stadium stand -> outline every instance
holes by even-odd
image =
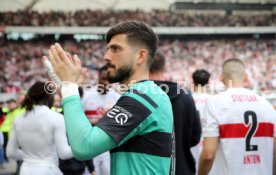
[[[276,41],[272,39],[264,40],[256,40],[240,39],[230,40],[222,39],[202,41],[194,40],[190,41],[180,40],[171,40],[167,39],[160,42],[160,49],[166,56],[169,70],[166,77],[175,81],[183,81],[187,87],[192,82],[190,76],[195,69],[203,67],[212,73],[211,82],[214,84],[219,84],[219,75],[221,63],[225,60],[233,57],[241,59],[246,63],[250,75],[251,85],[255,90],[264,92],[271,91],[276,88]],[[2,92],[8,92],[14,89],[27,88],[31,84],[37,80],[47,80],[47,75],[45,71],[41,62],[41,57],[46,54],[49,43],[33,41],[23,41],[19,42],[5,41],[1,41],[0,54],[2,70],[0,79],[1,79],[0,87]],[[103,61],[102,56],[105,50],[104,41],[83,41],[78,43],[71,41],[66,41],[61,45],[64,45],[65,49],[71,53],[75,53],[81,58],[84,65],[91,68],[91,80],[93,83],[93,70],[103,65]]]
[[[10,1],[0,0],[0,101],[6,101],[25,91],[36,81],[46,81],[50,80],[42,63],[42,56],[47,55],[47,51],[50,45],[56,42],[60,43],[66,51],[79,56],[83,65],[89,68],[87,84],[93,85],[97,83],[97,69],[103,65],[103,55],[106,49],[104,34],[110,26],[119,22],[132,19],[141,20],[153,26],[160,39],[159,50],[165,55],[168,68],[166,75],[167,80],[176,81],[189,89],[193,88],[191,76],[195,70],[204,68],[211,73],[210,84],[210,90],[219,91],[222,85],[219,79],[222,63],[229,58],[239,58],[245,63],[250,82],[247,86],[266,98],[276,107],[276,0],[270,0],[142,0],[136,1],[114,0],[103,1],[97,0],[58,0],[14,0]],[[0,175],[7,172],[1,170]]]
[[[0,12],[0,26],[70,26],[108,26],[113,25],[119,22],[132,19],[144,21],[152,26],[160,27],[165,26],[181,27],[188,26],[196,27],[233,26],[276,26],[276,13],[271,12],[258,14],[254,13],[250,14],[244,14],[238,13],[230,15],[218,13],[204,14],[197,14],[173,12],[166,10],[154,10],[150,12],[147,12],[139,10],[132,11],[128,10],[118,11],[107,11],[97,10],[93,11],[89,10],[81,10],[74,12],[63,12],[59,11],[57,12],[48,12],[40,13],[36,11],[27,11],[5,12]]]

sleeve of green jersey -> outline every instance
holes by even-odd
[[[149,120],[148,116],[150,116],[157,106],[155,103],[153,107],[145,98],[133,93],[126,93],[121,97],[113,108],[109,110],[105,117],[98,122],[97,125],[99,127],[107,133],[116,143],[119,146],[132,137],[141,133],[150,125],[155,121]],[[149,98],[146,94],[142,94],[148,98]]]
[[[64,116],[66,129],[72,151],[75,157],[80,160],[85,160],[90,159],[106,151],[116,147],[116,144],[112,138],[104,131],[100,128],[96,126],[93,128],[85,115],[80,98],[79,96],[75,95],[67,97],[63,100]]]

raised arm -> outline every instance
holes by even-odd
[[[116,145],[112,138],[101,129],[96,126],[92,127],[90,123],[84,113],[81,102],[80,97],[76,95],[67,97],[63,101],[64,113],[65,119],[65,123],[68,136],[71,148],[75,157],[80,160],[87,160],[92,158],[106,151],[116,147]]]

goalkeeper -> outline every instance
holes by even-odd
[[[68,57],[59,44],[52,45],[49,50],[48,58],[44,56],[44,61],[50,60],[54,73],[61,83],[61,90],[62,94],[66,128],[73,153],[76,158],[82,160],[90,159],[108,150],[111,150],[111,175],[152,175],[152,174],[165,175],[169,174],[172,146],[173,115],[169,98],[155,83],[149,80],[149,68],[154,58],[156,52],[158,41],[157,36],[149,26],[141,22],[133,21],[128,21],[113,26],[106,34],[107,49],[104,57],[108,70],[107,76],[110,83],[118,82],[127,87],[118,101],[107,113],[105,116],[96,126],[92,127],[85,115],[83,110],[78,92],[78,80],[83,78],[86,72],[82,67],[80,61],[76,55],[71,59]]]

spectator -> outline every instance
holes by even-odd
[[[137,10],[108,11],[96,10],[93,11],[89,10],[80,10],[75,12],[55,12],[53,11],[41,13],[34,11],[0,12],[0,25],[4,26],[8,25],[15,26],[108,26],[113,25],[120,22],[128,20],[137,20],[144,21],[150,24],[150,25],[159,27],[162,26],[172,26],[176,27],[185,26],[191,26],[195,27],[202,26],[211,26],[238,26],[276,26],[275,13],[265,14],[245,14],[234,14],[230,15],[220,14],[197,14],[197,15],[186,13],[182,13],[165,10],[155,10],[148,12]]]
[[[197,69],[204,68],[213,75],[210,79],[210,91],[214,91],[223,84],[219,81],[220,64],[225,60],[232,57],[236,57],[244,61],[248,68],[248,74],[252,90],[263,93],[272,92],[276,87],[276,58],[276,41],[272,39],[264,40],[247,40],[241,39],[229,40],[196,41],[164,40],[160,42],[159,50],[167,57],[167,71],[165,74],[166,79],[185,84],[185,86],[190,86],[192,79],[186,76],[181,75],[190,75]],[[47,51],[47,42],[27,41],[29,42],[6,42],[0,49],[0,61],[2,60],[4,67],[3,71],[0,75],[0,88],[5,92],[15,87],[20,88],[18,91],[24,90],[36,81],[47,81],[46,73],[39,58]],[[83,64],[83,66],[91,68],[88,73],[88,77],[87,82],[92,85],[95,85],[97,81],[97,73],[96,68],[102,67],[105,63],[100,59],[104,52],[104,42],[100,41],[83,41],[79,43],[75,43],[70,41],[63,42],[63,46],[71,53],[79,54]],[[30,51],[35,49],[35,53]],[[187,70],[182,68],[187,66]]]
[[[4,157],[7,162],[8,160],[8,159],[6,151],[7,144],[10,136],[10,134],[12,130],[13,120],[14,122],[15,118],[22,114],[25,110],[19,106],[18,107],[17,102],[15,99],[11,99],[7,101],[8,111],[8,112],[5,119],[1,125],[0,128],[4,136]]]
[[[4,163],[4,150],[3,152],[4,138],[3,134],[0,130],[0,168],[2,168]]]

